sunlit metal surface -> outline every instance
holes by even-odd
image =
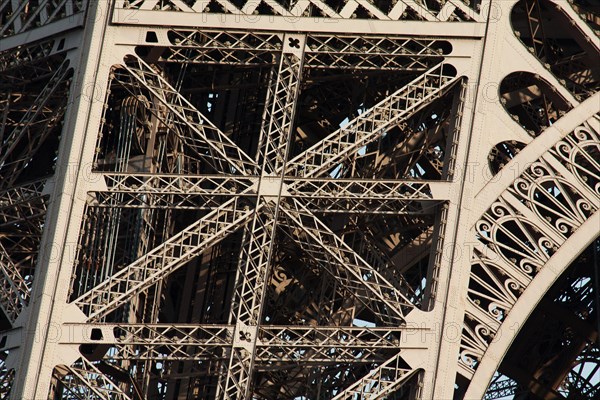
[[[407,399],[592,398],[598,395],[598,237],[600,233],[600,70],[600,12],[593,1],[523,0],[214,0],[2,1],[0,6],[0,399]]]

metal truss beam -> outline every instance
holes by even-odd
[[[453,75],[444,72],[443,63],[435,66],[360,115],[352,120],[345,126],[339,129],[288,162],[286,169],[286,175],[290,175],[307,178],[335,174],[335,168],[353,153],[382,137],[386,130],[403,122],[411,115],[435,99],[443,95],[459,78]]]
[[[128,301],[136,294],[141,292],[159,281],[197,256],[204,250],[220,241],[229,234],[238,229],[251,217],[253,211],[238,198],[233,198],[190,225],[118,272],[89,290],[74,301],[84,312],[90,321],[97,320],[113,311]]]
[[[406,367],[401,357],[401,352],[390,358],[376,368],[372,370],[365,376],[356,382],[341,393],[335,396],[332,400],[341,400],[361,398],[378,399],[390,394],[414,375],[418,371]]]
[[[70,72],[68,59],[65,59],[55,72],[12,131],[8,134],[0,144],[0,167],[2,179],[0,183],[0,188],[10,187],[17,179],[24,165],[26,165],[53,128],[61,119],[66,109],[67,102],[63,101],[61,106],[54,108],[47,107],[48,103],[62,84],[66,81]]]
[[[170,40],[172,46],[168,55],[161,56],[160,62],[179,62],[210,64],[251,65],[276,64],[275,53],[281,52],[282,44],[282,36],[277,33],[270,33],[239,31],[205,30],[193,30],[191,31],[175,29],[168,31],[172,36]]]
[[[72,334],[72,339],[60,341],[64,344],[105,346],[108,350],[102,358],[108,362],[119,360],[152,360],[156,361],[207,360],[225,361],[224,357],[229,349],[238,341],[244,340],[234,336],[235,325],[161,324],[65,324]],[[308,366],[317,363],[363,363],[382,362],[388,360],[386,353],[396,351],[403,346],[403,327],[377,328],[334,326],[285,326],[263,325],[258,328],[255,360],[257,370],[272,368],[274,363],[301,363]],[[90,337],[93,329],[102,330],[102,339],[95,340]]]
[[[160,360],[164,361],[187,360],[224,359],[224,349],[230,347],[233,341],[233,326],[229,325],[168,324],[67,324],[71,332],[78,333],[71,341],[64,341],[63,344],[80,344],[111,345],[110,350],[103,357],[106,361],[123,360]],[[99,329],[102,333],[102,340],[93,340],[90,335],[91,329]]]
[[[176,175],[141,173],[99,173],[90,178],[94,182],[102,180],[107,189],[92,192],[94,197],[90,204],[99,207],[197,209],[213,209],[232,196],[255,196],[260,178],[256,176],[239,177],[214,175]],[[447,199],[447,185],[442,183],[399,180],[337,179],[309,179],[286,177],[283,184],[289,189],[281,193],[282,197],[292,197],[301,199],[312,212],[327,213],[348,213],[391,214],[412,213],[416,214],[432,212],[434,208],[439,202]]]
[[[174,117],[167,126],[180,132],[190,132],[192,135],[182,135],[183,140],[197,155],[205,160],[217,171],[229,174],[235,173],[243,175],[255,171],[257,166],[251,158],[246,154],[204,116],[186,99],[149,65],[138,56],[130,55],[123,67],[135,79],[170,111]]]
[[[13,261],[10,257],[10,254],[0,242],[0,271],[2,275],[2,290],[0,294],[0,306],[9,320],[14,323],[21,311],[27,306],[30,295],[30,285],[22,276],[17,265]]]
[[[289,222],[288,225],[304,232],[306,236],[292,233],[292,237],[299,245],[307,253],[355,296],[359,302],[372,311],[379,320],[385,323],[404,325],[406,314],[415,306],[398,289],[383,277],[380,273],[357,254],[340,238],[301,204],[294,199],[290,205],[281,208]]]
[[[0,191],[0,227],[9,224],[20,222],[25,223],[29,220],[35,220],[44,215],[46,211],[46,203],[42,194],[47,179],[43,178],[32,182],[16,186]]]
[[[397,36],[367,35],[328,35],[308,34],[303,64],[305,68],[311,68],[345,70],[382,70],[424,72],[440,60],[444,53],[444,47],[449,48],[450,42],[436,39],[417,39]],[[168,53],[161,54],[159,62],[243,65],[269,65],[275,63],[275,54],[281,51],[283,34],[240,31],[186,30],[174,29],[169,31],[169,38],[171,45]],[[145,46],[164,48],[164,42],[144,44]]]
[[[307,36],[307,45],[305,65],[309,68],[345,69],[390,70],[403,71],[424,72],[430,68],[432,62],[438,61],[443,54],[442,46],[450,43],[432,39],[417,40],[412,38],[396,37],[389,35],[385,36],[349,35],[323,35],[313,34]]]
[[[272,207],[272,196],[281,196],[283,189],[281,181],[276,181],[274,186],[268,182],[268,175],[281,174],[285,164],[292,135],[292,130],[295,114],[295,104],[297,100],[302,74],[302,65],[305,37],[300,35],[285,35],[283,51],[280,56],[277,72],[272,75],[267,94],[267,104],[273,105],[266,108],[261,129],[261,138],[258,157],[262,176],[258,184],[259,205],[264,205],[265,216],[258,209],[254,215],[252,223],[246,227],[241,251],[230,322],[236,321],[235,336],[241,341],[235,342],[231,350],[227,373],[219,381],[218,392],[226,398],[233,399],[241,394],[245,396],[249,394],[254,359],[256,352],[256,329],[261,321],[264,298],[274,242],[279,211],[279,203]],[[268,193],[271,199],[264,197]]]
[[[387,3],[388,8],[381,9],[376,5],[366,0],[344,2],[341,8],[335,9],[326,2],[321,0],[303,1],[298,2],[293,5],[284,5],[275,0],[247,1],[242,4],[235,4],[227,0],[216,0],[222,12],[238,15],[252,16],[261,12],[256,9],[262,4],[268,6],[276,16],[296,19],[304,17],[321,17],[339,19],[348,19],[357,12],[366,11],[370,18],[376,20],[403,20],[407,15],[411,15],[414,19],[426,21],[448,21],[451,17],[456,18],[452,13],[457,9],[463,12],[464,18],[468,21],[482,21],[483,17],[459,0],[450,0],[442,8],[437,10],[429,8],[426,3],[420,3],[413,0],[403,0],[398,2],[391,8]],[[178,11],[182,13],[201,14],[208,14],[212,11],[202,1],[154,0],[144,0],[127,3],[121,0],[114,6],[118,9],[147,11],[154,10],[158,11],[167,10]]]
[[[81,357],[78,362],[71,366],[66,366],[55,368],[55,376],[62,386],[69,394],[74,396],[79,399],[98,398],[104,400],[133,400],[129,396],[120,389],[118,384],[105,375],[97,366],[90,362],[85,357]]]
[[[315,327],[293,326],[260,326],[258,334],[260,339],[257,345],[257,360],[271,368],[281,363],[301,363],[305,365],[318,365],[344,363],[366,363],[381,362],[387,359],[387,353],[397,351],[401,345],[402,328],[375,328],[323,326]],[[260,369],[262,365],[258,364],[256,368]]]
[[[102,180],[107,189],[90,192],[94,197],[89,203],[97,207],[142,208],[154,208],[211,210],[217,208],[224,202],[232,197],[241,196],[251,197],[256,196],[254,189],[258,181],[258,177],[240,177],[217,175],[181,175],[140,173],[98,173],[91,180]]]
[[[485,36],[485,23],[469,22],[416,21],[405,20],[400,24],[392,20],[344,19],[325,20],[321,18],[304,18],[292,24],[287,17],[264,15],[253,15],[250,19],[231,14],[215,14],[202,14],[203,24],[207,29],[221,29],[236,30],[243,29],[255,32],[257,25],[264,26],[274,26],[278,31],[293,33],[303,32],[360,34],[397,35],[408,36],[464,38],[469,39],[479,39]],[[172,17],[172,13],[152,10],[128,10],[116,7],[113,17],[113,24],[130,27],[145,26],[161,26],[165,19]],[[179,13],[176,19],[171,20],[169,27],[197,28],[198,15],[193,13]],[[136,17],[131,18],[132,14]]]
[[[4,25],[0,26],[0,37],[5,37],[14,35],[49,24],[55,21],[66,18],[71,18],[76,14],[84,11],[87,5],[87,0],[80,1],[68,0],[60,0],[56,1],[46,0],[41,0],[37,1],[29,0],[18,1],[12,0],[3,0],[0,4],[0,12],[7,16],[3,20]]]
[[[284,196],[291,197],[301,200],[310,211],[322,213],[353,213],[376,214],[415,214],[432,212],[436,205],[448,195],[435,196],[432,192],[432,186],[437,189],[443,187],[444,184],[397,180],[345,179],[335,179],[331,178],[315,179],[291,178],[284,178],[287,190]]]
[[[501,399],[513,395],[515,395],[518,388],[517,382],[499,373],[492,381],[486,392],[484,400],[490,400]]]

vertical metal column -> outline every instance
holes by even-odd
[[[278,70],[272,77],[269,87],[267,107],[261,132],[261,142],[259,148],[259,161],[261,165],[261,175],[257,185],[258,198],[252,221],[246,228],[238,265],[236,288],[229,323],[235,325],[232,348],[227,372],[222,375],[226,382],[220,381],[218,396],[228,399],[249,396],[259,326],[262,322],[262,308],[275,239],[279,209],[283,188],[283,178],[289,146],[291,142],[295,111],[302,76],[303,52],[305,41],[305,36],[285,34],[284,39],[284,46],[279,58]]]

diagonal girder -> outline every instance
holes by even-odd
[[[84,357],[81,357],[78,362],[71,366],[65,367],[57,367],[54,375],[57,379],[69,393],[81,399],[98,398],[105,400],[133,400],[129,396],[120,389],[118,385]]]
[[[0,306],[9,320],[14,323],[20,313],[27,305],[30,294],[30,288],[26,281],[22,276],[17,265],[14,263],[5,247],[0,243],[0,271],[2,278],[0,297]]]
[[[18,177],[21,170],[44,141],[51,130],[59,121],[66,109],[66,100],[63,107],[49,111],[46,106],[54,94],[67,78],[70,72],[68,59],[65,59],[55,72],[42,90],[22,117],[17,126],[0,144],[0,167],[2,179],[0,183],[0,188],[10,187]],[[45,118],[50,120],[44,121],[39,129],[32,132],[33,128],[38,128],[35,122]]]
[[[130,300],[132,296],[143,291],[185,264],[211,246],[219,242],[246,223],[254,211],[248,207],[244,207],[243,201],[237,198],[232,198],[217,208],[184,229],[127,266],[86,292],[74,301],[86,314],[90,321],[97,320],[113,311]]]
[[[47,178],[43,178],[38,180],[10,188],[0,191],[0,227],[6,224],[10,224],[18,222],[23,222],[37,219],[45,214],[46,210],[46,202],[42,194]]]
[[[87,0],[82,1],[64,0],[40,0],[36,1],[28,0],[5,0],[0,3],[0,12],[5,13],[6,17],[2,19],[4,23],[0,28],[0,37],[5,37],[18,34],[50,23],[57,20],[68,17],[72,18],[77,13],[84,11],[86,7]]]
[[[434,234],[434,229],[431,227],[425,230],[410,242],[395,250],[395,254],[391,256],[391,260],[396,267],[399,273],[403,273],[407,270],[426,254],[430,252]]]
[[[288,204],[281,208],[291,226],[303,231],[305,235],[292,235],[293,239],[299,244],[302,249],[318,262],[333,276],[349,289],[364,306],[368,307],[381,321],[403,325],[407,314],[414,306],[411,301],[362,258],[340,238],[301,204],[298,200],[293,200]]]
[[[372,243],[372,237],[368,238],[365,232],[358,232],[355,239],[357,242],[353,243],[352,247],[361,257],[395,287],[416,306],[420,306],[420,298],[414,287],[410,285],[404,277],[403,273],[388,255]]]
[[[15,368],[8,369],[6,365],[6,359],[8,356],[9,351],[0,351],[0,398],[5,399],[9,398],[12,387],[14,381],[15,373]]]
[[[236,173],[244,175],[256,170],[257,166],[254,161],[203,115],[159,74],[149,65],[136,55],[130,55],[123,67],[135,79],[171,112],[173,116],[171,124],[179,126],[181,132],[189,132],[194,134],[180,136],[184,142],[218,171],[225,173]]]
[[[326,176],[342,162],[363,147],[381,138],[388,129],[397,125],[405,120],[435,99],[443,95],[459,78],[446,71],[444,64],[438,64],[360,115],[352,120],[345,126],[337,130],[299,155],[295,157],[287,163],[286,175],[309,178]]]
[[[396,390],[416,373],[417,371],[403,365],[403,361],[401,357],[401,352],[386,361],[376,368],[372,370],[365,376],[334,397],[333,400],[347,400],[361,398],[376,399],[380,399]]]

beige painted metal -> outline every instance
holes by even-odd
[[[321,1],[300,1],[297,11],[274,6],[278,15],[254,15],[258,4],[237,8],[228,0],[216,1],[228,10],[227,14],[204,12],[204,2],[171,1],[180,11],[152,10],[169,1],[133,1],[89,2],[85,16],[68,7],[69,21],[42,17],[41,27],[25,30],[22,21],[11,21],[13,33],[2,41],[1,53],[49,35],[66,35],[69,50],[66,57],[75,73],[51,186],[35,275],[26,306],[15,304],[22,280],[9,258],[0,265],[10,293],[0,304],[13,326],[4,332],[7,372],[14,369],[11,399],[48,399],[55,369],[74,378],[68,384],[84,387],[97,398],[133,398],[78,352],[80,344],[114,344],[127,360],[127,340],[114,336],[115,324],[103,324],[101,319],[152,286],[239,228],[246,229],[246,254],[253,262],[238,265],[239,299],[227,325],[157,327],[153,337],[144,337],[143,324],[123,324],[131,340],[147,341],[150,360],[157,346],[173,346],[173,354],[190,352],[174,345],[169,329],[185,332],[183,341],[198,351],[192,359],[215,347],[229,353],[227,370],[219,381],[218,398],[249,398],[253,363],[269,363],[281,356],[272,349],[282,345],[304,350],[310,362],[326,362],[328,344],[341,335],[351,338],[345,345],[375,350],[397,348],[401,350],[334,398],[380,398],[419,376],[415,399],[452,399],[458,374],[470,381],[465,399],[480,399],[518,330],[509,327],[522,324],[551,285],[588,244],[600,234],[600,196],[555,149],[562,140],[577,148],[573,132],[581,129],[597,142],[600,132],[598,117],[600,93],[581,101],[522,44],[512,28],[509,15],[516,1],[483,0],[477,13],[459,0],[446,1],[443,10],[435,13],[416,1],[399,1],[386,13],[368,1],[353,1],[337,13]],[[244,153],[139,56],[125,68],[182,129],[195,133],[188,146],[198,145],[222,175],[177,177],[146,172],[125,174],[92,171],[105,98],[112,66],[135,54],[135,45],[146,45],[146,32],[156,33],[159,46],[169,46],[168,30],[179,29],[275,33],[289,46],[290,39],[299,40],[300,50],[284,47],[279,73],[288,85],[285,100],[295,106],[294,90],[311,49],[302,42],[311,35],[392,36],[447,40],[454,50],[442,59],[457,70],[456,76],[445,75],[441,65],[431,65],[412,81],[295,158],[285,159],[294,113],[280,117],[275,108],[264,134],[266,151],[255,159]],[[302,234],[295,239],[298,246],[345,288],[358,288],[353,306],[366,309],[392,325],[373,329],[342,326],[316,330],[311,342],[279,343],[288,328],[291,337],[306,328],[268,327],[258,322],[272,254],[271,233],[279,217]],[[85,206],[112,197],[133,208],[141,195],[156,197],[157,205],[179,195],[177,207],[208,210],[208,214],[69,303]],[[445,182],[343,179],[330,183],[326,171],[373,142],[382,131],[407,120],[414,110],[458,86],[463,107],[455,107],[457,135],[452,149],[453,175]],[[325,210],[389,214],[406,212],[396,204],[415,201],[446,206],[438,217],[436,234],[423,234],[432,248],[428,276],[428,308],[415,306],[392,277],[382,272],[386,263],[360,255],[314,215]],[[534,139],[508,112],[501,102],[500,84],[507,75],[520,71],[534,74],[554,87],[572,108]],[[491,237],[502,216],[492,211],[496,206],[535,225],[557,249],[550,255],[538,250],[539,273],[533,278],[523,271],[516,271]],[[538,163],[552,180],[570,184],[592,211],[573,216],[572,235],[545,221],[533,204],[534,195],[519,192],[515,180],[536,184],[531,164]],[[482,256],[488,264],[503,270],[523,288],[521,296],[513,299],[501,321],[469,300],[469,285],[476,277],[475,258]],[[512,139],[528,145],[495,175],[487,158],[495,145]],[[589,39],[590,46],[599,51],[598,38],[567,2],[556,2]],[[486,332],[501,332],[496,341],[471,332],[467,319]],[[372,19],[350,19],[359,5],[371,11]],[[464,11],[471,21],[448,22],[454,10]],[[327,16],[305,16],[310,2]],[[423,21],[398,21],[410,9]],[[257,198],[255,211],[241,206],[249,197]],[[105,332],[100,342],[89,335],[93,327]],[[273,218],[259,217],[259,210],[272,210]],[[205,191],[207,180],[218,189]],[[200,331],[209,340],[195,340]],[[352,352],[341,358],[351,364]],[[577,211],[562,205],[565,214]],[[246,337],[245,341],[231,341],[231,337]],[[398,334],[399,343],[387,339]],[[217,194],[227,201],[215,201]],[[227,175],[233,169],[240,175]]]

